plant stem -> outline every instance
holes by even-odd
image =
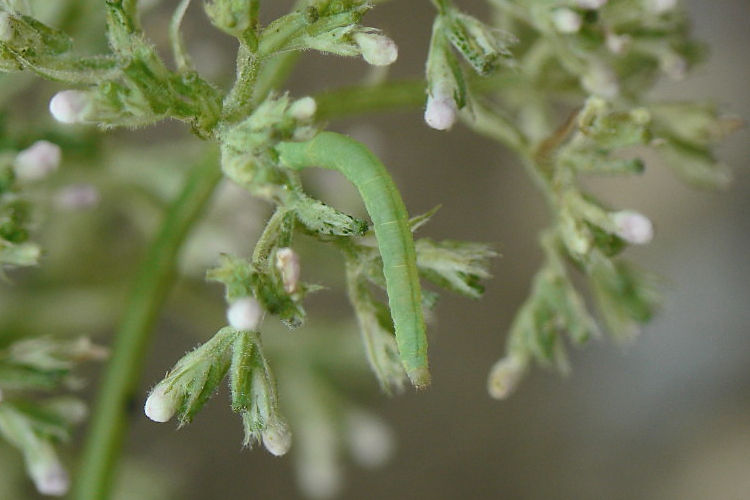
[[[315,96],[317,107],[316,117],[321,120],[351,116],[369,112],[414,109],[423,106],[425,99],[425,89],[426,83],[422,80],[406,80],[397,82],[390,82],[372,86],[357,86],[347,87],[321,93]]]
[[[236,67],[237,74],[235,83],[229,93],[224,100],[224,106],[223,121],[231,123],[245,117],[252,109],[252,98],[258,71],[258,58],[255,52],[250,49],[244,41],[241,41],[238,49]]]
[[[376,85],[361,85],[345,87],[323,92],[315,96],[317,107],[316,117],[322,120],[334,118],[342,118],[372,112],[418,109],[424,106],[426,99],[426,82],[421,79],[413,79],[388,82]],[[518,77],[511,74],[500,74],[493,77],[472,79],[470,83],[471,91],[478,95],[502,91],[505,87],[518,85]]]
[[[126,413],[131,402],[135,400],[135,394],[144,357],[159,312],[165,300],[176,273],[176,264],[179,251],[189,231],[205,207],[221,177],[221,171],[216,163],[217,153],[213,147],[190,173],[181,192],[171,205],[135,279],[125,311],[115,338],[112,357],[103,378],[94,411],[89,435],[85,446],[73,497],[77,500],[102,500],[109,497],[115,464],[121,448],[126,428]]]

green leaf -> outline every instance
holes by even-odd
[[[230,348],[238,332],[230,327],[225,327],[217,332],[211,339],[184,356],[176,363],[174,367],[158,385],[163,386],[166,394],[177,399],[177,413],[181,425],[189,423],[213,394],[225,376],[230,367],[231,357]]]
[[[437,242],[426,238],[416,240],[417,265],[421,276],[444,288],[471,298],[480,298],[484,290],[480,281],[491,277],[488,270],[490,259],[498,255],[485,244],[448,240]]]

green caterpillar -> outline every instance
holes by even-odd
[[[303,143],[290,142],[282,143],[277,146],[281,163],[289,168],[298,169],[314,166],[340,171],[358,190],[373,224],[378,245],[382,258],[389,304],[395,328],[396,339],[402,363],[409,378],[416,388],[428,387],[430,380],[427,356],[427,340],[421,302],[421,290],[419,282],[414,245],[408,222],[408,215],[400,194],[385,167],[364,145],[343,135],[331,132],[322,132],[311,140]]]

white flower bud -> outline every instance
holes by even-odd
[[[666,53],[660,59],[660,68],[671,80],[679,81],[683,80],[687,74],[688,70],[688,62],[682,57],[673,53]]]
[[[61,150],[59,146],[53,143],[43,140],[35,142],[32,146],[18,153],[14,161],[14,170],[17,177],[23,181],[32,181],[41,179],[58,169],[61,159]]]
[[[307,96],[299,99],[292,103],[289,109],[289,112],[292,117],[297,120],[302,121],[308,120],[312,118],[316,112],[317,108],[317,104],[313,97]]]
[[[576,0],[576,5],[579,7],[584,9],[595,10],[600,8],[606,4],[608,0]]]
[[[661,14],[674,9],[677,5],[677,0],[645,0],[647,8],[654,13]]]
[[[73,184],[63,187],[56,193],[54,201],[57,207],[64,210],[84,210],[96,206],[100,201],[100,194],[97,188],[90,184],[82,183],[80,184]]]
[[[627,35],[618,35],[614,33],[608,33],[606,37],[606,43],[607,47],[612,53],[617,54],[622,54],[626,51],[629,46],[631,42],[631,37]]]
[[[174,390],[170,390],[165,384],[157,384],[148,397],[144,406],[144,413],[150,419],[155,422],[163,423],[169,421],[176,413],[179,402],[178,396]]]
[[[276,267],[281,274],[284,288],[287,293],[292,294],[297,290],[300,274],[301,273],[299,257],[297,253],[290,248],[285,247],[277,250],[276,255]]]
[[[358,32],[353,35],[354,42],[359,46],[362,56],[368,64],[379,66],[386,66],[395,62],[398,56],[398,49],[394,41],[386,36],[371,32]]]
[[[449,130],[456,121],[458,109],[452,91],[441,86],[436,86],[436,88],[430,92],[428,96],[424,118],[426,123],[432,128],[439,130]]]
[[[45,406],[56,414],[60,416],[72,424],[80,424],[87,418],[89,413],[88,408],[84,402],[73,398],[59,398],[47,402]]]
[[[582,79],[581,83],[585,89],[592,94],[607,99],[614,99],[619,93],[619,83],[615,74],[609,67],[601,64],[595,64],[590,67],[588,72]]]
[[[10,42],[15,35],[15,33],[11,23],[11,17],[9,13],[4,11],[0,11],[0,41],[6,42]]]
[[[372,468],[383,465],[392,457],[395,450],[395,441],[392,430],[380,419],[366,413],[357,411],[350,413],[347,417],[347,439],[353,459],[362,466]]]
[[[488,391],[491,397],[497,399],[504,399],[511,395],[517,387],[525,372],[527,364],[526,360],[520,356],[514,355],[509,355],[501,359],[493,365],[488,378]]]
[[[632,244],[648,244],[653,238],[654,232],[652,222],[645,216],[635,211],[628,210],[624,210],[612,214],[612,220],[615,226],[615,232],[619,237]]]
[[[85,92],[76,90],[65,90],[54,95],[50,102],[49,107],[51,113],[58,122],[69,124],[84,122],[84,114],[89,104],[89,97]]]
[[[268,425],[265,430],[262,431],[262,442],[266,449],[275,456],[283,456],[288,452],[292,444],[292,433],[287,424],[282,420],[276,420]]]
[[[231,304],[227,310],[227,320],[232,327],[238,330],[243,330],[256,331],[258,328],[263,317],[264,312],[259,302],[255,299],[251,297],[246,297],[238,300]]]
[[[45,445],[38,456],[33,459],[29,465],[28,472],[37,489],[40,494],[52,496],[63,496],[68,492],[70,485],[69,475],[60,462],[51,446],[45,443]]]
[[[567,8],[558,8],[553,11],[552,16],[552,21],[555,28],[559,33],[570,34],[578,32],[581,28],[583,21],[580,15],[576,12]]]
[[[326,499],[334,497],[341,491],[343,484],[343,475],[340,467],[334,458],[324,457],[315,457],[319,459],[310,458],[299,463],[297,471],[299,486],[303,493],[307,496],[313,499]]]

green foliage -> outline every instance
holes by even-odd
[[[85,404],[78,399],[66,396],[48,397],[31,396],[35,393],[55,391],[63,387],[74,387],[78,385],[72,373],[77,364],[89,360],[101,359],[106,356],[106,351],[94,345],[87,339],[63,340],[46,337],[35,337],[8,343],[0,348],[0,435],[22,453],[27,471],[39,491],[46,494],[60,495],[67,489],[69,482],[67,472],[62,466],[55,450],[56,445],[70,440],[74,426],[82,421],[88,413]]]

